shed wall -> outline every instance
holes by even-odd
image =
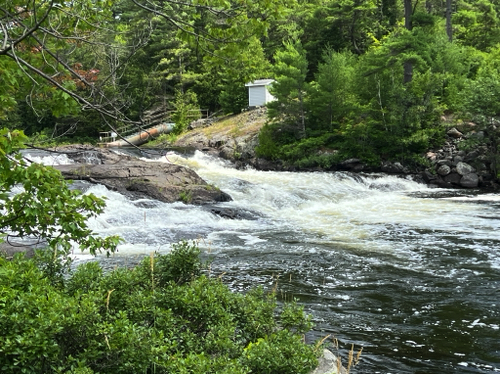
[[[251,86],[253,87],[249,87],[249,106],[260,106],[265,104],[266,102],[267,90],[265,86]]]

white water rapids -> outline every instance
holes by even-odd
[[[184,239],[200,239],[199,246],[213,257],[212,272],[222,275],[232,289],[242,291],[257,285],[271,287],[279,277],[279,288],[283,298],[296,297],[313,316],[316,326],[310,341],[333,333],[343,344],[341,355],[352,343],[365,348],[356,373],[475,373],[500,371],[500,194],[460,190],[431,189],[406,179],[381,175],[354,175],[343,173],[318,173],[268,172],[235,169],[223,161],[197,152],[192,156],[168,155],[153,162],[174,162],[192,168],[204,179],[229,194],[234,200],[217,206],[244,213],[242,220],[223,218],[202,207],[180,203],[168,204],[150,200],[132,201],[101,186],[81,185],[93,193],[108,198],[105,213],[88,223],[100,235],[121,235],[125,240],[109,263],[129,264],[134,259],[154,251],[167,252],[171,243]]]

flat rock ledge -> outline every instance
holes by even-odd
[[[179,202],[198,205],[211,204],[232,200],[230,196],[216,187],[211,185],[206,182],[192,170],[179,165],[157,162],[140,160],[128,156],[116,154],[108,150],[85,147],[66,149],[68,156],[76,161],[92,160],[92,163],[79,163],[55,166],[67,180],[85,180],[92,183],[101,184],[112,190],[116,191],[134,199],[149,198],[168,203]]]

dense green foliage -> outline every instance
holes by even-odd
[[[146,5],[134,0],[80,2],[78,8],[36,1],[24,6],[18,0],[9,3],[1,19],[8,37],[0,51],[0,109],[0,121],[5,127],[24,129],[29,135],[98,138],[98,131],[113,128],[119,131],[140,122],[150,110],[162,110],[166,119],[177,122],[175,133],[183,132],[190,121],[205,111],[238,113],[247,106],[247,92],[244,84],[257,78],[275,78],[276,82],[272,90],[278,101],[270,104],[270,122],[261,135],[260,156],[280,160],[290,165],[328,167],[345,158],[355,157],[376,165],[382,160],[416,161],[423,151],[442,141],[444,129],[440,125],[443,114],[456,122],[473,120],[482,126],[496,121],[498,114],[497,60],[500,29],[500,4],[491,0],[459,0],[449,9],[444,1],[347,0],[197,1],[190,4],[174,1],[151,1]]]
[[[296,304],[287,304],[281,313],[277,313],[275,295],[266,293],[261,289],[255,289],[244,295],[230,292],[219,278],[211,278],[204,273],[197,246],[184,242],[176,246],[170,254],[151,256],[133,269],[118,269],[106,274],[97,262],[84,263],[64,277],[62,283],[56,275],[49,275],[40,269],[40,264],[57,259],[52,258],[36,262],[20,256],[11,261],[0,258],[0,368],[3,373],[215,373],[239,374],[248,373],[308,373],[317,363],[314,347],[304,344],[301,334],[311,327],[309,319]]]

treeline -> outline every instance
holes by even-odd
[[[176,132],[182,132],[190,121],[200,115],[199,109],[206,109],[213,113],[237,113],[247,106],[247,92],[244,84],[258,78],[276,78],[273,93],[278,100],[270,105],[270,124],[262,133],[259,155],[301,166],[329,166],[338,159],[355,156],[374,163],[387,158],[419,162],[417,155],[434,143],[442,141],[443,129],[439,124],[442,116],[488,125],[498,113],[499,79],[500,2],[493,0],[403,0],[357,0],[197,1],[189,4],[172,1],[151,2],[146,6],[135,0],[124,0],[116,2],[97,1],[98,11],[72,9],[62,15],[54,8],[48,16],[52,25],[38,30],[18,44],[17,54],[53,78],[48,84],[39,84],[40,78],[13,58],[6,61],[0,49],[0,66],[5,84],[0,90],[2,126],[24,129],[28,134],[84,136],[97,140],[99,130],[143,124],[149,110],[161,110],[177,123]],[[44,8],[40,6],[24,12],[16,21],[23,22],[35,14],[42,19]],[[27,24],[19,33],[19,39],[30,28]],[[62,91],[57,83],[69,89],[70,93]]]
[[[262,156],[283,161],[288,164],[304,168],[317,167],[328,168],[343,160],[354,157],[377,166],[384,160],[396,160],[415,165],[426,165],[421,153],[442,143],[446,128],[442,123],[447,121],[447,126],[459,125],[472,120],[476,125],[475,132],[487,128],[490,135],[496,136],[495,117],[500,114],[499,46],[499,5],[488,1],[426,2],[365,2],[336,1],[311,13],[311,25],[324,25],[323,31],[313,41],[307,31],[312,27],[304,27],[294,36],[288,38],[283,47],[274,54],[272,70],[277,81],[271,91],[278,100],[269,104],[271,122],[261,133],[258,153]],[[321,37],[328,29],[330,39]]]

